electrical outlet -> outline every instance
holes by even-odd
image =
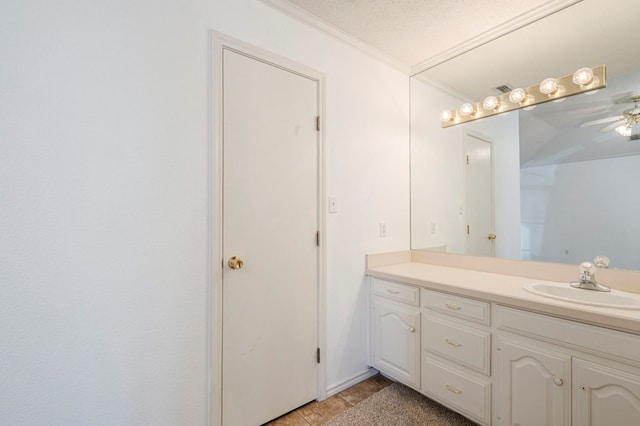
[[[385,238],[387,235],[387,227],[386,223],[382,222],[380,222],[379,227],[379,234],[381,238]]]
[[[329,213],[337,213],[338,211],[338,202],[336,197],[332,196],[331,196],[329,197],[328,198],[328,209]]]

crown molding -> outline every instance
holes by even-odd
[[[496,39],[578,3],[583,0],[552,0],[501,24],[470,39],[421,62],[415,65],[411,66],[403,62],[359,39],[339,29],[302,8],[285,0],[258,0],[264,4],[294,19],[333,37],[349,45],[382,62],[412,76],[456,57]]]
[[[412,76],[456,57],[525,26],[544,18],[582,1],[583,0],[552,0],[501,24],[468,40],[442,52],[418,64],[411,67],[410,74]]]
[[[285,0],[258,0],[261,2],[277,10],[286,15],[325,33],[359,50],[373,58],[382,62],[408,75],[411,69],[410,65],[399,60],[384,52],[341,30],[312,14],[304,9]]]

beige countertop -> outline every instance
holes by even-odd
[[[543,314],[633,333],[640,335],[640,310],[633,310],[591,306],[567,302],[533,294],[522,289],[523,284],[530,282],[553,282],[544,280],[443,266],[417,262],[406,261],[387,265],[369,267],[366,272],[373,277],[401,282],[440,291],[484,300]]]

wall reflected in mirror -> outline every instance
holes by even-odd
[[[617,24],[604,22],[594,0],[584,0],[578,4],[439,66],[411,78],[411,245],[413,249],[436,249],[454,253],[497,256],[505,258],[574,264],[602,255],[609,256],[612,268],[640,270],[640,139],[640,124],[632,126],[632,136],[622,136],[614,130],[634,107],[633,96],[640,94],[640,59],[616,41],[627,39],[633,32],[631,24],[639,18],[640,11],[616,17]],[[583,66],[594,66],[603,63],[608,67],[607,87],[592,95],[578,95],[557,103],[545,103],[530,111],[521,110],[444,129],[440,127],[439,114],[442,109],[493,94],[492,88],[505,84],[526,86],[549,76],[567,74]],[[561,59],[544,61],[545,56],[554,57],[548,46],[537,53],[531,43],[538,38],[542,42],[573,30],[586,37],[593,33],[592,41],[585,38],[581,47],[560,46],[560,51],[576,53]],[[479,161],[470,141],[481,140],[490,144],[490,190],[486,191],[481,174],[467,170]],[[633,6],[628,0],[613,0],[611,7]],[[601,17],[598,28],[584,26],[592,17]],[[528,43],[526,53],[530,63],[523,62],[522,43]],[[479,207],[483,198],[490,207]],[[616,32],[607,36],[606,31]]]

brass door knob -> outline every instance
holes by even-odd
[[[231,269],[241,269],[243,266],[243,261],[239,258],[236,256],[234,256],[230,258],[229,257],[228,264]]]
[[[487,238],[490,240],[494,240],[496,239],[496,235],[494,234],[488,234]]]

